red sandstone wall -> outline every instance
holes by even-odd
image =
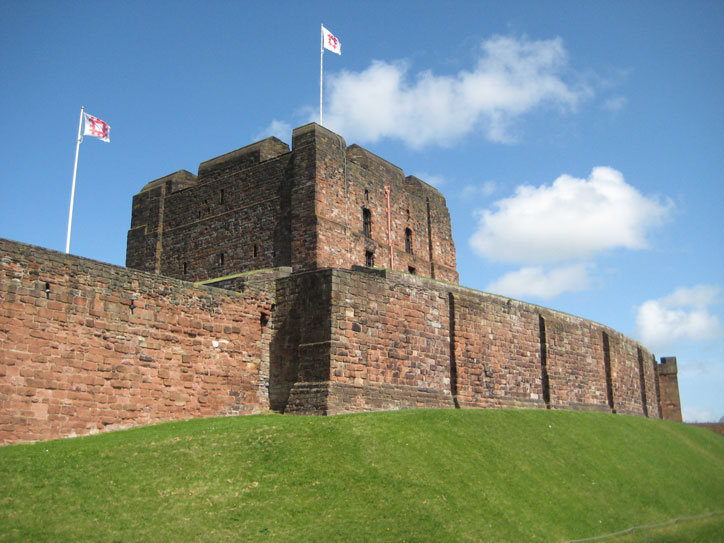
[[[192,281],[275,266],[275,233],[281,212],[279,195],[288,155],[278,159],[251,166],[242,171],[216,175],[213,183],[205,183],[168,195],[165,200],[160,274]]]
[[[426,281],[412,276],[402,276],[403,282],[394,281],[402,274],[393,274],[390,281],[383,279],[384,273],[354,273],[335,269],[331,275],[334,305],[331,316],[331,365],[329,403],[329,413],[420,407],[449,407],[453,406],[449,375],[449,349],[447,297],[444,292],[426,288]]]
[[[664,419],[678,422],[682,422],[682,415],[678,384],[676,357],[667,357],[662,359],[662,364],[658,366],[660,390],[660,395],[661,415]]]
[[[279,265],[289,265],[289,252],[288,214],[289,198],[284,191],[290,155],[288,146],[275,138],[269,138],[200,164],[198,178],[183,171],[149,183],[142,191],[134,196],[131,227],[128,236],[126,264],[130,267],[186,280],[200,280]]]
[[[144,423],[190,417],[255,412],[268,408],[297,413],[324,413],[420,407],[540,407],[607,410],[610,403],[617,412],[659,416],[653,356],[634,341],[601,325],[540,307],[404,273],[366,269],[355,271],[328,269],[257,281],[244,277],[238,294],[99,263],[0,239],[0,443],[67,436]],[[661,386],[662,403],[678,399],[674,372]]]
[[[270,335],[260,321],[260,312],[270,312],[269,296],[261,290],[248,288],[244,296],[209,288],[194,288],[189,284],[4,240],[0,242],[0,443],[63,437],[158,421],[205,416],[257,412],[267,407],[269,356],[265,345]]]
[[[602,331],[600,326],[584,319],[563,314],[546,312],[542,315],[544,324],[547,343],[547,367],[550,391],[550,403],[552,408],[567,408],[572,407],[580,409],[609,410]]]
[[[661,418],[660,406],[659,405],[657,390],[656,360],[654,355],[644,348],[640,346],[641,352],[641,363],[643,370],[643,377],[645,386],[646,410],[645,414],[649,417],[657,418]]]
[[[631,339],[596,323],[533,305],[405,274],[370,270],[350,271],[334,270],[332,274],[331,363],[328,405],[331,412],[400,408],[419,406],[502,407],[543,407],[611,411],[660,417],[656,395],[656,385],[651,354]],[[610,383],[605,369],[608,356]],[[608,347],[604,349],[604,333],[608,339]]]
[[[617,332],[610,331],[611,365],[613,384],[614,407],[617,412],[628,414],[643,414],[643,405],[641,391],[641,381],[637,349],[639,344]]]
[[[353,265],[367,265],[366,252],[374,253],[374,266],[390,268],[387,238],[386,185],[391,188],[391,229],[395,258],[394,269],[454,282],[458,280],[449,213],[443,196],[430,186],[411,176],[405,177],[401,169],[355,145],[347,147],[343,138],[312,122],[293,131],[291,153],[285,144],[271,137],[201,164],[198,177],[182,171],[151,182],[134,197],[131,227],[128,234],[127,266],[189,281],[197,281],[277,266],[292,266],[295,272],[331,267],[350,269]],[[372,213],[372,231],[366,235],[363,228],[363,211],[366,207]],[[412,231],[412,247],[407,251],[405,229]]]
[[[308,125],[294,130],[292,137],[292,159],[290,165],[292,169],[289,191],[289,203],[282,203],[286,216],[285,226],[289,229],[290,243],[290,263],[294,272],[311,270],[320,267],[317,263],[318,240],[317,236],[318,226],[315,204],[317,193],[316,181],[315,177],[317,170],[317,146],[315,125]]]
[[[374,252],[374,266],[390,268],[387,238],[387,200],[384,186],[390,186],[391,230],[395,262],[393,269],[403,271],[414,268],[417,275],[434,277],[457,283],[455,251],[450,228],[450,219],[444,199],[439,192],[413,177],[405,178],[403,170],[356,145],[348,146],[341,137],[317,125],[308,125],[294,131],[308,140],[315,142],[316,177],[315,202],[318,225],[317,266],[349,269],[354,265],[366,266],[366,251]],[[363,234],[363,208],[371,212],[371,231],[369,236]],[[412,233],[411,253],[406,251],[405,231],[408,227]]]
[[[453,294],[455,362],[457,373],[457,391],[460,405],[470,407],[543,407],[542,375],[538,329],[538,317],[531,305],[471,291]]]
[[[276,281],[275,304],[272,323],[273,333],[270,348],[270,407],[278,412],[306,414],[325,414],[327,407],[327,386],[330,376],[330,312],[332,291],[330,279],[331,269],[317,272],[301,273]]]

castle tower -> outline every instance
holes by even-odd
[[[678,422],[682,422],[681,404],[679,394],[677,371],[677,361],[676,357],[661,357],[661,363],[657,366],[660,398],[661,416],[664,420],[669,420]]]
[[[149,183],[134,197],[131,227],[128,234],[126,263],[128,267],[192,281],[208,280],[268,268],[291,267],[294,272],[328,268],[350,269],[355,266],[388,268],[457,283],[456,259],[449,214],[444,197],[434,188],[357,145],[347,146],[342,137],[314,123],[294,129],[292,136],[292,147],[272,137],[202,163],[196,176],[183,170]]]

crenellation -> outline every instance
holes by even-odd
[[[289,152],[289,146],[277,138],[270,137],[201,163],[198,169],[199,182],[207,182],[227,178],[241,171]]]

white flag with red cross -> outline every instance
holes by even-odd
[[[98,118],[85,113],[84,114],[84,126],[83,135],[97,138],[105,142],[110,142],[110,126],[104,121]]]
[[[341,55],[341,43],[329,30],[322,26],[323,38],[323,44],[324,48],[333,52],[337,54]]]

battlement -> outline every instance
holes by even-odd
[[[148,192],[165,185],[169,193],[184,189],[199,183],[197,176],[185,170],[180,170],[173,173],[150,182],[141,189],[140,193]]]
[[[658,369],[659,375],[675,375],[678,373],[677,362],[677,357],[662,357]]]
[[[401,183],[404,177],[404,172],[401,168],[393,164],[369,151],[355,144],[347,147],[347,159],[369,173],[378,177],[389,180],[389,182],[394,182]]]
[[[274,137],[270,137],[201,163],[198,169],[198,177],[202,182],[214,180],[230,175],[263,162],[277,157],[290,151],[289,145]]]

